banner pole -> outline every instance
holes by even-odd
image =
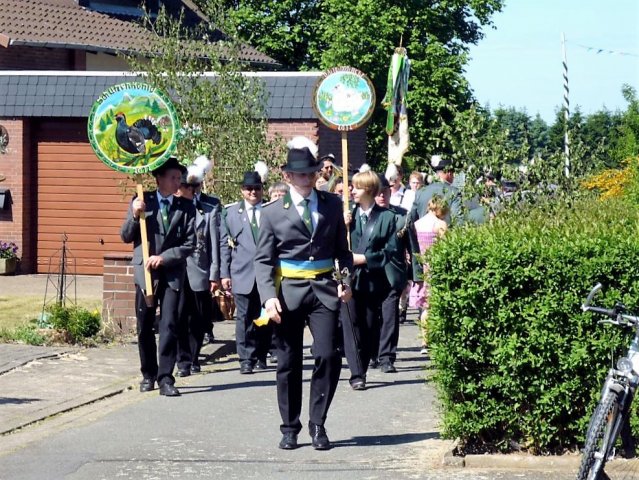
[[[143,255],[143,263],[145,278],[145,301],[147,306],[151,308],[154,304],[153,293],[153,287],[151,273],[146,267],[146,264],[149,258],[149,247],[147,227],[146,223],[145,212],[141,212],[139,217],[142,249]],[[135,178],[136,184],[137,197],[143,200],[144,196],[143,187],[140,176],[137,174]]]
[[[348,149],[347,132],[342,130],[341,135],[342,157],[343,193],[343,210],[345,214],[349,213],[350,209],[349,202],[350,193],[349,186],[348,174],[349,170],[348,159]],[[350,249],[350,232],[347,227],[347,235],[348,245]]]

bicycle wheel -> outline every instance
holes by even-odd
[[[618,423],[618,418],[620,414],[619,405],[619,396],[615,391],[607,390],[594,413],[587,434],[586,443],[583,454],[581,465],[577,476],[577,480],[604,480],[610,478],[602,471],[616,440],[617,432],[614,431]]]

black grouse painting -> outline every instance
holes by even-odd
[[[125,151],[134,154],[146,154],[146,140],[150,140],[156,145],[160,143],[161,137],[161,133],[151,120],[147,119],[139,119],[129,126],[126,121],[126,117],[124,113],[118,112],[115,117],[117,124],[115,135],[117,144]]]

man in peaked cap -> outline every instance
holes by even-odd
[[[260,316],[261,304],[256,282],[256,278],[253,260],[256,254],[256,248],[262,221],[263,184],[258,171],[245,172],[241,185],[242,200],[226,206],[223,214],[220,239],[220,250],[221,258],[220,267],[221,285],[223,289],[233,293],[236,305],[236,342],[241,374],[252,374],[254,369],[267,369],[266,358],[271,342],[271,329],[267,327],[257,327],[253,321]]]
[[[124,243],[134,243],[133,263],[136,288],[136,309],[138,344],[143,379],[140,385],[140,391],[145,392],[153,390],[157,380],[160,396],[179,396],[172,373],[176,363],[179,293],[183,286],[187,258],[195,247],[195,233],[194,228],[195,208],[192,202],[174,195],[180,185],[182,173],[187,170],[173,156],[160,167],[152,172],[156,179],[157,190],[144,193],[144,198],[134,198],[121,229],[121,237]],[[144,265],[139,216],[144,212],[149,243],[149,258]],[[145,269],[151,270],[154,304],[147,305],[145,299]],[[160,305],[159,336],[159,352],[156,344],[154,326],[156,309]]]
[[[330,449],[330,443],[324,426],[328,410],[337,387],[341,369],[341,354],[338,348],[338,315],[341,301],[348,301],[351,295],[348,286],[340,284],[333,278],[334,264],[337,259],[340,269],[346,268],[352,270],[353,258],[348,246],[341,201],[333,194],[318,191],[313,188],[320,165],[316,158],[317,147],[309,139],[298,137],[290,141],[286,164],[282,168],[290,190],[285,196],[264,207],[255,264],[259,292],[267,315],[274,324],[274,339],[277,355],[277,397],[282,422],[280,429],[282,437],[278,447],[287,450],[298,448],[297,438],[302,426],[300,419],[302,400],[303,334],[307,321],[313,336],[314,367],[311,379],[308,425],[313,447],[318,450]]]
[[[416,192],[414,203],[410,213],[413,223],[426,214],[426,208],[430,199],[435,195],[442,197],[448,204],[450,208],[450,213],[445,220],[450,226],[451,220],[459,221],[461,213],[461,192],[456,187],[452,185],[454,177],[453,165],[448,159],[439,155],[433,155],[431,158],[431,167],[435,171],[436,177],[434,181],[429,185],[423,187]]]
[[[211,295],[217,290],[219,283],[219,245],[220,203],[217,198],[200,194],[198,199],[197,193],[200,189],[205,175],[205,169],[195,164],[189,166],[187,172],[183,172],[179,195],[193,203],[196,209],[195,224],[196,247],[187,259],[186,275],[183,288],[180,296],[179,311],[178,368],[177,375],[183,377],[200,371],[199,354],[202,347],[205,332],[210,328],[214,303]]]

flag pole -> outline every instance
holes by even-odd
[[[569,104],[569,94],[568,71],[565,42],[565,36],[562,31],[561,38],[563,62],[563,87],[564,91],[563,96],[564,118],[565,123],[564,126],[564,155],[565,159],[564,172],[567,179],[570,175],[570,146],[568,128],[569,117],[570,113]]]

